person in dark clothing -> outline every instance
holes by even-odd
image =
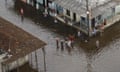
[[[56,38],[56,49],[58,52],[59,48],[59,40],[60,39]]]
[[[24,19],[24,11],[22,7],[20,10],[21,18],[22,23]]]
[[[60,41],[61,47],[61,51],[64,51],[64,41],[62,40]]]

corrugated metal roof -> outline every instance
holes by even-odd
[[[0,33],[4,36],[9,37],[7,38],[11,37],[11,40],[14,40],[9,44],[11,45],[10,50],[11,48],[10,54],[12,54],[12,56],[11,57],[6,59],[6,60],[1,63],[5,64],[8,64],[13,62],[19,59],[20,58],[21,58],[40,48],[44,47],[46,44],[45,42],[37,38],[25,31],[9,22],[10,21],[7,21],[4,19],[0,17],[0,25],[4,28],[0,28]],[[6,48],[8,51],[8,48],[3,47],[5,51]],[[9,45],[7,43],[4,45]],[[1,39],[2,41],[2,38]]]
[[[78,0],[54,0],[54,2],[66,9],[67,9],[75,13],[82,15],[87,15],[85,14],[86,12],[86,2],[85,1],[87,0],[80,0],[82,1]],[[108,0],[89,0],[89,8],[91,8],[92,17],[95,17],[100,14],[104,12],[105,12],[106,9],[113,7],[118,4],[117,3],[116,1]],[[98,2],[97,5],[97,7],[95,3]]]
[[[81,7],[83,6],[76,1],[72,0],[55,0],[54,2],[63,7],[66,9],[71,10],[73,12],[81,14],[85,12],[85,9]]]
[[[93,9],[92,8],[92,12],[91,12],[93,17],[99,16],[98,15],[103,13],[107,10],[116,6],[117,3],[113,1],[112,1],[110,2],[109,2],[103,5],[100,5],[100,6]]]

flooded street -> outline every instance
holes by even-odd
[[[56,45],[55,38],[58,37],[63,40],[65,36],[67,31],[61,28],[54,28],[54,25],[51,25],[51,27],[44,26],[43,24],[38,25],[33,22],[29,19],[25,18],[24,22],[22,23],[20,19],[20,16],[16,14],[13,10],[9,9],[4,6],[4,0],[0,0],[0,16],[11,22],[21,28],[35,36],[44,41],[48,44],[47,45],[45,48],[46,52],[46,60],[47,72],[119,72],[120,70],[120,49],[120,24],[119,22],[113,26],[105,30],[102,36],[101,37],[97,36],[95,38],[91,38],[91,42],[86,44],[78,41],[74,42],[76,43],[74,48],[72,49],[63,48],[65,49],[62,52],[60,48],[57,52],[56,47]],[[39,68],[39,72],[44,70],[43,59],[43,55],[41,49],[37,51],[38,57]],[[94,41],[98,39],[98,37],[101,43],[102,44],[100,48],[98,48],[98,49],[90,45],[93,44],[94,46]],[[33,53],[32,57],[33,69],[36,66],[34,53]],[[29,57],[30,59],[32,58],[30,57]]]
[[[120,65],[119,60],[120,62],[120,40],[119,39],[113,42],[109,45],[105,47],[104,48],[101,52],[98,53],[98,55],[96,55],[96,57],[94,61],[93,62],[93,71],[98,72],[119,72],[120,71],[119,67]]]
[[[120,25],[118,22],[117,24],[112,27],[109,28],[105,30],[105,31],[102,38],[99,40],[105,40],[101,42],[105,42],[102,47],[98,49],[94,48],[90,48],[93,50],[86,50],[86,48],[81,48],[81,45],[74,46],[76,47],[70,51],[72,52],[70,53],[65,49],[62,53],[61,50],[57,51],[56,52],[56,48],[55,39],[52,37],[56,37],[56,36],[61,38],[61,39],[63,38],[62,35],[57,35],[56,33],[52,32],[47,33],[47,31],[42,34],[46,34],[48,35],[43,35],[43,37],[47,36],[46,39],[46,40],[48,44],[46,48],[46,51],[47,55],[46,53],[47,63],[47,71],[50,72],[62,72],[60,71],[65,72],[118,72],[120,71],[119,67],[120,65],[119,60],[120,62],[120,27],[119,29]]]
[[[56,49],[56,45],[55,38],[58,37],[61,39],[65,38],[64,37],[61,33],[57,33],[52,31],[56,29],[52,29],[45,28],[45,29],[38,26],[38,30],[44,30],[39,33],[40,38],[44,39],[48,44],[46,47],[46,58],[47,72],[79,72],[114,72],[112,71],[118,72],[120,71],[119,67],[120,65],[119,60],[120,62],[120,27],[120,23],[118,23],[112,27],[109,28],[105,30],[102,36],[102,37],[97,36],[97,37],[91,39],[95,40],[99,38],[100,41],[103,42],[101,47],[97,49],[95,47],[91,48],[92,46],[89,47],[89,44],[92,44],[90,43],[88,43],[88,46],[83,46],[87,44],[80,45],[83,43],[79,42],[76,42],[76,46],[70,51],[65,48],[62,52],[60,48],[57,52]],[[39,64],[42,71],[43,68],[44,70],[42,61],[43,62],[41,58],[42,58],[42,52],[40,55],[40,50],[38,54],[40,56],[39,60],[40,62]],[[85,47],[87,48],[82,48]],[[89,48],[91,49],[88,49]]]
[[[104,39],[106,43],[108,41],[105,39],[108,39],[112,41],[108,43],[105,47],[101,48],[101,50],[97,51],[99,52],[92,56],[91,54],[92,63],[91,61],[92,65],[91,63],[92,69],[91,71],[94,72],[119,72],[120,70],[119,68],[120,64],[119,62],[120,58],[120,30],[119,26],[120,28],[120,23],[118,23],[112,27],[108,28],[105,33],[106,33],[107,36],[106,37],[108,38]]]

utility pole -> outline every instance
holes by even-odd
[[[90,15],[89,9],[88,0],[86,0],[86,8],[87,20],[88,32],[88,36],[90,36],[90,31],[89,18],[89,13]]]
[[[46,55],[45,50],[46,49],[42,48],[44,61],[44,72],[46,72]]]
[[[48,13],[48,4],[47,6],[48,0],[44,0],[45,2],[45,6],[44,17],[47,17]]]

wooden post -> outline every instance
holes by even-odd
[[[4,65],[4,72],[8,72],[6,70],[6,65]]]
[[[42,48],[44,60],[44,72],[46,72],[46,60],[45,53],[46,55],[45,51],[45,50],[46,49]]]
[[[5,65],[5,72],[9,72],[9,66],[7,65]]]
[[[9,65],[7,65],[7,72],[9,72]]]
[[[31,63],[30,61],[31,65],[32,67],[32,53],[30,54],[31,56],[30,55],[31,61],[30,59]]]
[[[11,38],[9,38],[9,44],[8,51],[10,54],[11,50]]]
[[[17,72],[19,72],[19,60],[20,59],[16,60],[17,68]]]
[[[2,72],[5,72],[5,68],[3,67],[5,67],[3,63],[1,63]]]
[[[36,68],[38,71],[38,64],[37,55],[37,51],[35,51],[35,56],[36,64]]]
[[[31,67],[33,67],[32,64],[32,51],[31,54]],[[32,72],[32,70],[30,71]]]
[[[3,64],[1,62],[1,68],[2,70],[0,71],[4,72]]]

